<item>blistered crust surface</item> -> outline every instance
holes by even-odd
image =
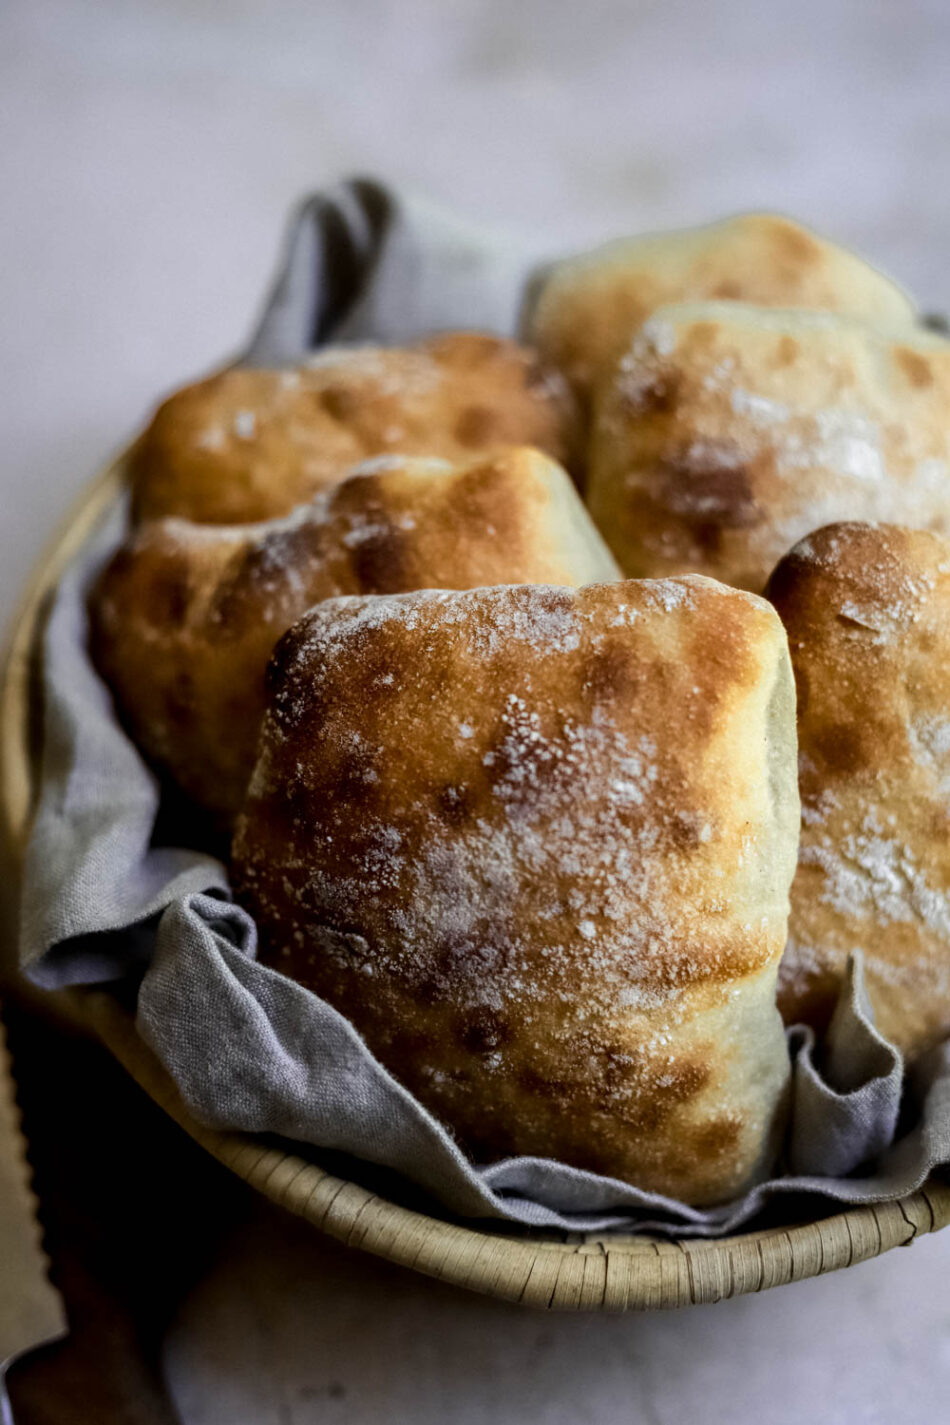
[[[460,461],[510,445],[532,445],[573,468],[578,440],[574,405],[562,377],[540,366],[535,354],[510,341],[474,333],[452,333],[403,348],[329,347],[303,365],[279,371],[236,367],[177,392],[162,405],[138,445],[130,466],[137,519],[177,516],[204,523],[245,523],[285,515],[368,457],[389,454],[428,456]]]
[[[262,927],[264,957],[329,999],[361,1030],[378,1056],[483,1160],[514,1152],[553,1156],[699,1202],[724,1198],[767,1167],[787,1075],[786,1051],[773,996],[798,832],[792,684],[782,626],[765,603],[699,578],[585,588],[523,587],[329,601],[311,611],[282,640],[272,661],[270,706],[246,811],[237,825],[233,868],[240,895]]]
[[[512,449],[456,467],[441,461],[386,456],[369,463],[289,517],[250,526],[204,526],[173,518],[142,525],[108,566],[92,596],[94,654],[138,743],[196,800],[225,816],[238,810],[252,768],[264,703],[264,670],[275,641],[315,601],[341,594],[386,593],[428,586],[462,588],[482,584],[538,581],[572,584],[617,577],[618,572],[564,470],[535,450]]]
[[[732,303],[702,303],[663,308],[647,322],[599,391],[592,439],[588,503],[627,574],[651,576],[697,570],[737,586],[760,591],[777,560],[809,531],[843,518],[889,521],[947,532],[950,525],[950,342],[922,331],[894,331],[835,314],[769,310]]]
[[[524,322],[528,340],[536,344],[545,360],[564,372],[583,398],[588,396],[595,384],[627,348],[636,330],[659,306],[688,301],[735,300],[767,306],[827,309],[891,323],[910,323],[914,318],[914,304],[898,286],[858,256],[780,215],[753,212],[707,226],[617,241],[554,267],[531,303]]]
[[[793,887],[789,945],[780,970],[780,1005],[788,1021],[805,1020],[820,1029],[827,1024],[849,952],[864,951],[868,986],[879,1028],[911,1056],[950,1032],[950,542],[930,533],[843,523],[808,536],[776,569],[768,591],[787,627],[798,690],[802,832],[799,865]]]

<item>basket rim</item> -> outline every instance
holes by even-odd
[[[660,1309],[713,1302],[845,1268],[940,1229],[950,1221],[950,1185],[934,1179],[903,1199],[842,1209],[807,1223],[754,1230],[723,1238],[661,1239],[620,1234],[515,1232],[453,1222],[405,1207],[252,1135],[210,1129],[192,1116],[172,1080],[137,1033],[132,1016],[105,990],[66,990],[46,994],[72,1018],[87,1026],[158,1105],[207,1151],[258,1192],[339,1241],[430,1276],[507,1301],[556,1310],[620,1311]],[[0,827],[14,874],[19,870],[30,824],[35,783],[29,724],[32,652],[46,597],[75,553],[110,511],[125,484],[127,451],[106,466],[86,488],[53,535],[30,578],[12,622],[0,679]]]
[[[128,450],[124,450],[89,482],[54,529],[28,579],[9,624],[0,669],[0,835],[7,853],[19,867],[28,835],[32,812],[34,785],[29,718],[32,657],[45,600],[75,554],[109,512],[125,485]]]

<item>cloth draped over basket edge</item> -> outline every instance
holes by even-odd
[[[44,986],[104,982],[141,974],[136,1023],[198,1119],[216,1128],[270,1133],[319,1148],[338,1150],[401,1173],[459,1216],[501,1219],[540,1228],[666,1232],[669,1236],[718,1236],[751,1222],[771,1198],[824,1198],[828,1204],[874,1203],[906,1196],[950,1159],[950,1046],[939,1047],[907,1077],[900,1055],[875,1030],[863,982],[860,952],[854,957],[820,1059],[810,1030],[789,1030],[793,1101],[782,1175],[760,1184],[736,1201],[702,1210],[554,1161],[520,1157],[478,1167],[467,1160],[442,1126],[376,1061],[351,1025],[317,996],[257,962],[255,923],[230,900],[226,868],[203,851],[155,844],[160,786],[116,720],[110,695],[88,659],[85,598],[90,580],[122,536],[126,513],[116,509],[63,578],[52,603],[42,649],[43,746],[38,801],[23,872],[20,957],[27,976]],[[427,203],[361,178],[309,198],[293,219],[276,281],[244,357],[250,365],[297,360],[328,340],[405,341],[439,328],[464,327],[511,333],[535,256],[510,242],[490,241]]]

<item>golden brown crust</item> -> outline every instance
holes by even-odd
[[[483,1160],[515,1152],[554,1157],[699,1203],[727,1198],[768,1167],[787,1076],[787,1056],[773,997],[798,829],[791,674],[782,626],[764,602],[701,578],[585,587],[514,587],[330,601],[310,611],[280,642],[270,668],[270,707],[246,809],[237,826],[233,868],[240,895],[258,920],[266,959],[327,998],[358,1027],[377,1056]]]
[[[574,469],[578,444],[576,408],[561,377],[541,367],[534,353],[509,341],[477,333],[451,333],[404,348],[327,348],[302,366],[277,371],[236,367],[174,393],[160,408],[135,449],[130,468],[137,520],[176,516],[204,523],[245,523],[281,516],[337,481],[352,467],[373,455],[400,454],[463,460],[511,445],[533,445]]]
[[[627,349],[638,327],[661,305],[691,301],[736,300],[760,305],[832,310],[891,323],[913,322],[915,306],[899,287],[858,256],[780,215],[751,212],[706,226],[612,242],[589,253],[556,265],[538,286],[524,321],[527,339],[538,347],[544,359],[565,373],[585,401],[596,382]]]
[[[529,581],[575,583],[619,575],[563,469],[535,450],[512,449],[456,467],[440,461],[387,457],[372,461],[286,519],[252,526],[214,527],[173,520],[142,525],[108,566],[92,596],[94,655],[137,741],[196,801],[225,815],[237,810],[252,767],[264,701],[264,670],[274,643],[305,609],[318,600],[340,594],[385,593],[430,586],[461,588],[482,584]]]
[[[842,518],[888,520],[950,532],[950,342],[922,331],[896,333],[838,314],[772,310],[735,303],[695,303],[657,310],[598,393],[587,498],[593,515],[628,575],[652,576],[697,570],[739,587],[760,591],[777,560],[808,531]]]
[[[850,951],[864,951],[869,992],[879,1028],[908,1054],[916,1054],[950,1030],[950,543],[930,533],[848,522],[822,529],[799,544],[778,566],[766,591],[786,624],[798,689],[802,831],[799,865],[793,888],[789,944],[780,969],[780,1007],[788,1021],[805,1020],[821,1030],[828,1021]]]

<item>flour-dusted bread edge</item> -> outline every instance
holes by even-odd
[[[798,834],[793,695],[784,631],[764,602],[699,577],[568,589],[535,586],[330,601],[314,609],[280,642],[270,669],[271,700],[259,761],[234,843],[234,881],[261,928],[263,956],[336,1004],[363,1032],[372,1050],[482,1159],[518,1153],[557,1157],[698,1203],[728,1198],[768,1169],[780,1127],[789,1063],[774,994]]]
[[[889,520],[919,527],[950,531],[950,341],[924,330],[874,324],[844,314],[759,307],[737,302],[704,302],[664,306],[653,314],[597,389],[587,496],[591,510],[627,574],[652,577],[695,570],[759,592],[777,560],[808,531],[842,518]]]
[[[912,1058],[950,1033],[950,541],[926,532],[849,522],[818,530],[794,548],[778,566],[766,590],[786,624],[799,691],[800,773],[803,819],[798,871],[793,885],[789,943],[780,970],[780,1005],[789,1022],[808,1021],[820,1032],[828,1023],[851,951],[863,951],[868,992],[880,1030]]]
[[[244,523],[281,516],[339,480],[357,463],[378,455],[437,457],[459,462],[521,444],[538,447],[576,472],[580,443],[576,404],[560,373],[541,367],[536,353],[505,339],[475,332],[444,333],[405,347],[326,346],[298,366],[278,370],[235,366],[174,393],[160,406],[129,460],[136,519],[178,516],[205,523]]]
[[[528,287],[520,323],[525,340],[537,346],[544,360],[564,372],[586,405],[594,385],[628,345],[636,329],[659,306],[683,301],[729,299],[770,306],[834,310],[888,323],[911,324],[917,315],[914,302],[898,285],[858,255],[780,214],[751,212],[702,226],[615,240],[547,267]]]

